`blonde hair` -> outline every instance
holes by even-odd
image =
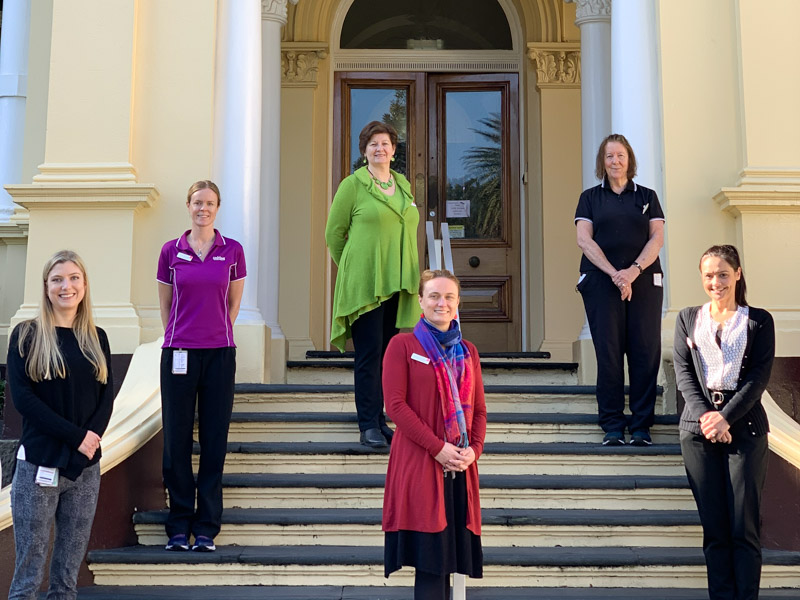
[[[77,253],[67,250],[62,250],[53,255],[45,264],[43,271],[42,297],[38,317],[21,323],[18,344],[19,354],[24,357],[27,345],[26,373],[35,382],[57,378],[66,378],[67,370],[63,355],[59,347],[55,326],[55,314],[47,292],[47,280],[52,269],[57,265],[72,261],[81,271],[85,286],[85,294],[78,307],[72,329],[83,355],[94,367],[96,380],[106,384],[108,376],[108,367],[93,319],[89,283],[84,262]]]
[[[191,202],[191,198],[194,193],[203,189],[210,189],[216,195],[218,200],[217,205],[221,205],[221,195],[218,187],[212,180],[199,180],[191,185],[187,194],[187,205]]]
[[[426,270],[421,274],[420,279],[418,295],[422,298],[424,289],[426,283],[436,278],[445,278],[454,282],[457,287],[459,297],[460,297],[461,287],[459,279],[450,271],[446,269],[441,269],[437,270]]]

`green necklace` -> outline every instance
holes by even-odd
[[[393,184],[393,179],[390,173],[389,179],[385,182],[380,181],[371,171],[368,167],[368,171],[372,179],[382,190],[386,190],[390,188]]]

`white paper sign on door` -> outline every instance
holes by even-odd
[[[470,218],[470,200],[457,200],[455,201],[446,201],[446,214],[447,218]]]

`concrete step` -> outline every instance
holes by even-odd
[[[189,598],[196,600],[263,600],[267,598],[271,600],[408,600],[414,594],[408,587],[312,586],[235,586],[227,587],[210,585],[206,586],[95,586],[79,588],[78,600],[185,600]],[[522,587],[518,588],[496,587],[474,588],[472,580],[467,580],[467,600],[572,600],[640,600],[645,597],[654,600],[709,600],[706,588],[696,589],[652,588],[645,590],[634,588],[538,588]],[[800,593],[797,589],[762,590],[759,596],[760,600],[797,600]]]
[[[657,444],[647,447],[620,446],[604,447],[595,443],[487,443],[479,462],[479,470],[483,474],[598,475],[616,476],[623,475],[681,475],[685,472],[679,446],[675,444]],[[225,470],[229,473],[376,473],[385,474],[388,460],[388,449],[373,449],[354,442],[235,442],[228,445]],[[198,459],[199,445],[195,445],[194,462]]]
[[[577,384],[577,363],[557,362],[546,359],[521,357],[511,358],[500,356],[494,356],[487,359],[481,358],[481,367],[484,383],[511,384],[515,383],[548,385],[555,384]],[[325,359],[310,359],[287,362],[287,383],[312,385],[317,384],[352,384],[354,360],[349,358],[327,358]]]
[[[582,546],[673,546],[698,547],[702,545],[702,533],[696,511],[648,511],[529,509],[483,509],[482,543],[484,547]],[[284,545],[352,545],[381,546],[384,541],[380,509],[342,509],[338,510],[302,509],[227,509],[223,514],[221,531],[216,540],[217,544],[257,546]],[[153,511],[133,514],[139,544],[163,546],[168,540],[163,528],[168,511]]]
[[[357,417],[355,413],[290,412],[282,413],[258,412],[236,412],[232,417],[229,435],[230,442],[352,442],[358,438]],[[588,414],[530,413],[506,413],[488,412],[486,440],[493,442],[508,443],[578,442],[600,444],[603,434],[597,425],[597,416]],[[651,432],[654,442],[658,444],[678,444],[677,416],[659,415]]]
[[[153,586],[158,585],[250,585],[347,586],[357,582],[361,586],[410,585],[413,580],[413,569],[403,569],[386,580],[383,571],[383,548],[366,546],[220,546],[216,553],[170,552],[147,546],[137,546],[128,548],[91,551],[87,559],[97,585]],[[702,588],[706,581],[705,565],[701,548],[626,548],[613,546],[592,548],[484,548],[484,579],[468,580],[469,587],[563,587]],[[800,552],[771,551],[765,550],[761,584],[765,588],[800,588]]]
[[[238,384],[233,412],[305,412],[352,413],[354,409],[353,385]],[[488,413],[564,413],[597,415],[596,386],[571,385],[501,385],[485,384],[487,409]],[[658,395],[656,403],[656,415],[668,414],[663,395]]]
[[[481,506],[485,509],[553,509],[640,510],[696,510],[686,476],[614,476],[535,476],[481,475]],[[252,508],[285,509],[292,508],[321,509],[382,508],[385,474],[267,474],[223,474],[224,507],[229,508]]]

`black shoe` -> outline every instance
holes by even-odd
[[[648,446],[652,445],[652,441],[648,429],[644,429],[642,430],[638,430],[633,432],[629,444],[635,446]]]
[[[370,428],[360,433],[360,444],[375,448],[383,448],[388,446],[386,439],[379,428]]]
[[[389,445],[391,445],[394,433],[394,431],[385,423],[380,426],[380,430]]]
[[[613,431],[605,434],[602,444],[604,446],[614,446],[625,445],[625,440],[623,432]]]

